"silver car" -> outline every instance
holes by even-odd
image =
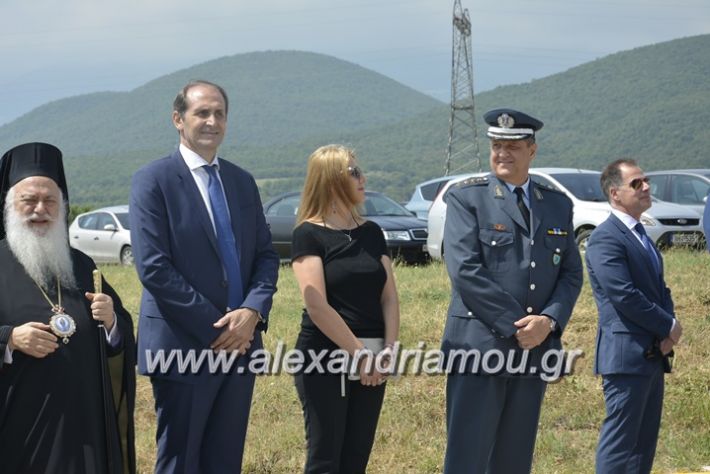
[[[572,201],[574,207],[573,222],[576,239],[581,251],[585,250],[587,241],[593,230],[608,217],[611,207],[602,193],[599,181],[601,172],[569,168],[531,168],[529,172],[532,180],[564,192]],[[695,211],[670,203],[660,202],[656,200],[650,209],[642,214],[641,221],[648,235],[659,247],[682,246],[700,247],[705,245],[700,220],[700,215]],[[450,181],[439,195],[430,208],[428,224],[428,237],[427,246],[430,256],[435,259],[441,259],[443,254],[443,231],[445,219],[446,205],[442,198],[450,186],[466,178]],[[479,173],[468,176],[484,175],[489,173]]]
[[[88,255],[97,263],[120,263],[124,265],[133,265],[133,256],[131,246],[127,205],[97,209],[77,216],[69,227],[70,245]]]
[[[650,180],[651,192],[653,196],[661,200],[689,207],[696,211],[702,216],[710,187],[710,169],[688,169],[682,170],[654,171],[646,173]]]
[[[466,174],[454,175],[439,177],[417,184],[413,193],[409,201],[403,206],[407,209],[415,213],[417,217],[423,220],[427,220],[429,210],[433,202],[447,183],[453,179],[463,178],[469,176]]]

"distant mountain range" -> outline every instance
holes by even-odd
[[[67,98],[45,104],[0,128],[0,151],[30,140],[46,141],[58,145],[65,154],[72,203],[95,206],[127,202],[130,175],[141,165],[169,153],[177,145],[177,134],[170,121],[172,99],[189,79],[204,78],[222,84],[230,95],[229,129],[219,154],[248,168],[257,178],[264,198],[301,187],[308,155],[319,145],[336,142],[353,145],[368,176],[368,188],[383,191],[397,199],[405,200],[417,182],[443,174],[448,134],[449,106],[374,72],[336,58],[307,52],[278,51],[243,54],[214,60],[155,79],[131,92],[103,92]],[[671,41],[614,54],[530,83],[502,87],[476,95],[477,117],[496,106],[522,109],[546,122],[539,136],[538,166],[571,166],[595,169],[620,156],[636,157],[645,169],[710,167],[710,86],[710,34]],[[488,155],[484,124],[478,121],[482,168],[487,168]],[[453,163],[458,172],[473,170],[471,162]]]

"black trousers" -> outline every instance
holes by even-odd
[[[377,424],[385,392],[385,384],[376,387],[364,386],[359,381],[344,380],[345,396],[342,396],[342,377],[338,375],[298,374],[295,378],[295,384],[304,412],[307,447],[307,457],[304,472],[308,474],[360,474],[365,473],[374,440]]]

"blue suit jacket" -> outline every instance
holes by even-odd
[[[661,254],[656,251],[660,263],[661,275],[657,275],[645,249],[629,228],[612,213],[608,219],[597,227],[589,239],[586,252],[586,259],[589,276],[599,315],[599,322],[596,345],[595,373],[604,375],[611,374],[647,374],[652,372],[659,361],[644,358],[644,352],[653,345],[654,340],[663,340],[670,332],[674,316],[673,304],[670,293],[663,278],[663,262]]]
[[[515,195],[509,192],[504,183],[493,177],[468,180],[453,187],[446,195],[447,209],[444,236],[444,256],[451,281],[452,293],[442,345],[443,351],[476,349],[483,353],[489,350],[523,353],[514,335],[517,329],[513,323],[528,314],[545,314],[555,319],[559,328],[530,353],[529,366],[539,370],[542,356],[547,349],[561,349],[560,336],[568,322],[583,282],[583,268],[575,240],[572,222],[572,203],[566,195],[530,181],[530,198],[532,217],[532,242],[525,229],[525,223],[517,206]]]
[[[145,351],[207,349],[223,330],[213,328],[213,324],[225,314],[227,305],[227,284],[214,231],[206,207],[192,176],[178,150],[171,155],[148,164],[135,173],[132,179],[130,206],[131,237],[137,272],[144,288],[141,303],[138,331],[138,360],[140,373],[194,382],[198,377],[178,375],[174,366],[168,374],[148,374]],[[272,247],[270,232],[266,224],[256,183],[250,174],[232,163],[220,160],[220,174],[230,211],[232,227],[237,244],[245,299],[242,305],[259,311],[264,318],[268,317],[276,287],[279,259]]]
[[[710,192],[706,198],[706,201],[703,216],[703,230],[705,235],[707,247],[708,251],[710,251]]]

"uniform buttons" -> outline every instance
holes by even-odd
[[[472,316],[472,312],[469,311],[467,314],[468,316]]]
[[[534,238],[533,241],[532,239],[530,245],[533,246],[535,241],[534,242]]]
[[[556,248],[555,251],[556,253],[560,253],[562,251],[558,248]]]
[[[536,266],[536,264],[533,260],[530,265],[532,267],[530,268],[535,268]]]
[[[530,285],[530,290],[535,290],[536,286],[534,283]]]
[[[493,241],[491,241],[491,246],[495,246],[497,243],[495,240]]]
[[[527,307],[527,311],[528,313],[532,313],[533,312],[533,308],[531,307]]]

